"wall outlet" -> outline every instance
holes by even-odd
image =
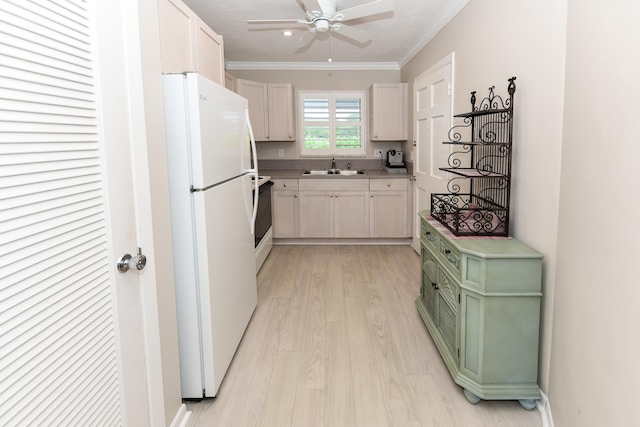
[[[284,149],[278,149],[278,157],[282,158],[283,156],[284,158]]]
[[[374,151],[374,157],[377,158],[382,158],[382,150],[378,149],[377,149],[375,150]]]

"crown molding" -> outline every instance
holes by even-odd
[[[409,50],[406,54],[398,63],[399,68],[401,69],[431,41],[436,35],[443,28],[460,12],[469,1],[470,0],[462,0],[460,1],[454,1],[449,3],[447,7],[442,10],[434,20],[432,25],[427,30],[424,34],[411,50]]]
[[[401,68],[397,62],[263,62],[225,61],[227,70],[286,70],[318,70],[365,71],[399,71]]]

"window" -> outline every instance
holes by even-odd
[[[366,156],[365,137],[365,92],[361,91],[344,92],[340,91],[325,92],[299,91],[300,121],[300,149],[301,156]]]

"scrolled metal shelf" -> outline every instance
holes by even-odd
[[[457,114],[453,117],[460,118],[473,118],[481,116],[485,116],[493,114],[507,113],[511,113],[511,108],[503,108],[499,109],[493,109],[479,110],[468,112]]]
[[[441,143],[445,144],[454,145],[472,145],[495,146],[506,146],[510,147],[511,143],[507,141],[502,142],[500,141],[487,142],[481,141],[444,141]]]
[[[507,178],[508,176],[501,173],[497,173],[490,171],[479,170],[475,168],[439,168],[440,170],[452,173],[467,178]]]

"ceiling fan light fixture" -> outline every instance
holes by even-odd
[[[329,31],[330,25],[328,20],[324,19],[319,19],[315,21],[315,27],[318,33],[319,32],[325,32]]]

